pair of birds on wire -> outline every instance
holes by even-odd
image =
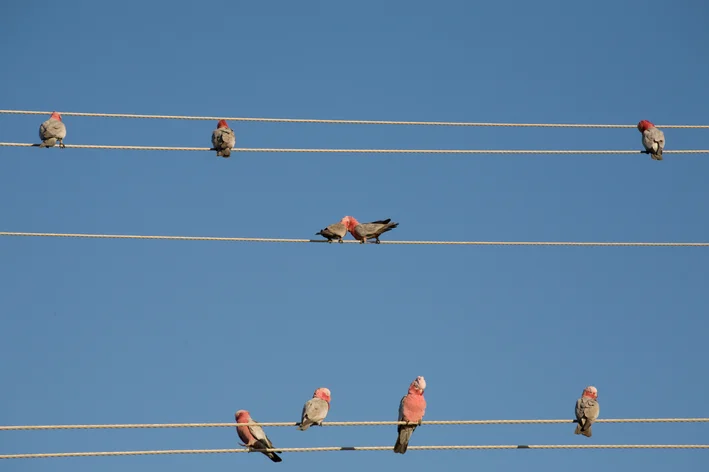
[[[50,118],[41,124],[39,130],[39,136],[42,143],[38,146],[44,148],[54,147],[58,142],[60,148],[65,148],[64,141],[67,133],[66,126],[63,122],[60,113],[55,111],[51,114]],[[230,157],[232,148],[235,146],[235,135],[233,130],[229,128],[225,120],[220,120],[217,125],[217,129],[214,130],[212,136],[212,143],[214,148],[217,152],[217,156],[226,158]]]
[[[400,400],[398,415],[398,422],[406,422],[397,426],[397,438],[393,449],[394,453],[405,454],[412,435],[416,428],[422,424],[426,408],[426,401],[424,397],[426,382],[424,376],[419,376],[410,384],[407,394]],[[243,425],[236,427],[237,433],[244,446],[254,451],[262,453],[274,462],[282,462],[281,457],[275,452],[267,449],[275,449],[272,443],[263,430],[251,416],[247,410],[238,410],[235,414],[236,423]],[[589,386],[584,389],[581,397],[576,401],[575,412],[577,426],[574,433],[583,435],[590,438],[592,434],[592,426],[600,414],[600,407],[598,403],[598,390],[593,386]],[[300,421],[297,425],[299,430],[305,431],[312,425],[321,426],[330,409],[331,393],[328,388],[318,388],[314,393],[313,398],[307,401],[303,408]]]
[[[343,239],[348,232],[362,244],[366,243],[368,239],[374,239],[376,244],[380,243],[379,237],[384,233],[390,231],[398,226],[399,223],[391,222],[391,219],[379,220],[366,223],[359,223],[356,218],[349,216],[344,216],[341,221],[330,225],[315,234],[325,237],[329,243],[336,241],[343,244]]]
[[[398,425],[398,435],[394,448],[394,452],[402,454],[406,452],[410,438],[416,427],[420,426],[425,413],[426,403],[424,396],[424,391],[426,387],[426,382],[423,376],[418,376],[410,385],[407,394],[400,400],[398,421],[404,421],[411,424]],[[283,461],[276,452],[266,449],[275,449],[272,443],[263,430],[251,416],[247,410],[238,410],[235,414],[236,423],[245,425],[236,427],[237,433],[243,444],[251,450],[262,453],[275,463]],[[313,398],[307,401],[303,408],[300,422],[297,426],[299,430],[305,431],[312,425],[321,426],[329,411],[331,396],[330,390],[326,388],[318,388],[314,393]]]
[[[663,160],[662,152],[665,146],[665,140],[664,133],[647,120],[643,120],[638,123],[637,128],[642,134],[642,143],[645,149],[644,153],[650,154],[653,159],[658,160]],[[48,120],[42,123],[39,130],[39,135],[42,142],[38,147],[54,147],[58,141],[61,148],[65,147],[63,141],[66,136],[66,127],[62,120],[61,115],[57,112],[53,112]],[[227,121],[223,119],[218,121],[217,127],[212,134],[212,145],[218,156],[226,158],[230,157],[232,149],[235,146],[236,140],[234,131],[228,126]]]

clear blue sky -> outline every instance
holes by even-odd
[[[0,238],[1,359],[0,424],[229,422],[237,409],[249,409],[257,421],[295,421],[314,388],[327,385],[334,395],[329,420],[394,420],[401,397],[417,374],[428,379],[426,419],[571,418],[575,400],[587,384],[598,386],[604,418],[706,416],[707,368],[708,250],[677,248],[573,248],[320,245]],[[525,122],[707,124],[709,9],[702,1],[498,1],[418,1],[122,2],[17,0],[4,4],[0,22],[2,68],[1,109],[268,117]],[[163,153],[0,147],[0,227],[6,231],[28,231],[307,238],[348,213],[363,221],[390,217],[401,224],[387,239],[638,241],[707,241],[708,156],[667,154],[662,163],[643,155],[515,156],[328,155],[235,153],[228,161],[205,152]],[[280,466],[257,454],[3,461],[6,472],[118,472],[260,470],[429,470],[628,471],[707,470],[709,455],[706,451],[496,451],[285,454]],[[239,147],[574,149],[641,149],[637,130],[511,129],[232,123]],[[421,427],[410,444],[618,444],[709,443],[709,425],[598,425],[591,440],[571,434],[574,426]],[[216,429],[0,433],[0,453],[238,447],[234,429]],[[66,118],[68,144],[208,146],[215,122]],[[276,447],[394,445],[396,428],[267,429]],[[0,141],[37,142],[37,128],[45,116],[0,116]],[[708,130],[666,130],[667,149],[707,149]]]

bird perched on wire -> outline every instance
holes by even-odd
[[[394,452],[402,454],[406,452],[410,438],[416,427],[421,425],[422,420],[425,413],[426,403],[424,396],[424,391],[426,387],[426,382],[423,376],[418,376],[410,385],[407,394],[401,400],[399,410],[398,421],[405,421],[413,424],[402,425],[398,425],[398,436],[394,448]]]
[[[584,389],[581,397],[576,401],[575,413],[578,424],[575,430],[574,434],[582,434],[585,436],[590,438],[592,435],[592,425],[599,415],[600,409],[598,401],[597,402],[598,394],[597,389],[593,386],[589,386]]]
[[[58,140],[60,148],[65,148],[63,140],[66,136],[66,127],[62,120],[61,115],[57,112],[52,112],[50,118],[42,123],[39,128],[39,136],[42,143],[38,146],[42,148],[50,147],[54,147]]]
[[[235,144],[235,135],[233,130],[229,128],[227,122],[223,119],[218,122],[217,128],[213,131],[212,138],[212,145],[217,152],[217,156],[226,158],[230,158],[231,151]]]
[[[274,449],[273,445],[263,430],[261,426],[250,424],[255,422],[250,416],[249,412],[245,410],[240,410],[235,413],[235,418],[237,423],[249,423],[249,425],[239,426],[236,427],[239,438],[243,441],[242,445],[258,452],[261,452],[274,462],[280,462],[283,460],[274,452],[265,451],[265,449]]]
[[[363,244],[367,242],[368,239],[374,238],[376,243],[380,243],[379,237],[384,233],[397,227],[399,223],[392,223],[390,219],[380,220],[367,223],[359,223],[354,217],[346,216],[347,223],[347,227],[352,236]]]
[[[305,431],[312,425],[322,426],[322,422],[326,417],[329,411],[331,398],[331,394],[329,388],[319,388],[315,390],[312,398],[306,402],[302,410],[301,421],[298,429],[301,431]]]
[[[344,236],[347,234],[347,218],[349,217],[344,217],[340,222],[332,224],[323,229],[315,235],[320,235],[328,239],[328,244],[335,240],[342,244]]]
[[[665,137],[663,132],[657,128],[656,128],[654,124],[647,120],[643,120],[638,123],[637,128],[642,134],[642,143],[645,149],[645,154],[650,154],[653,159],[658,160],[663,160],[663,151],[665,144]]]

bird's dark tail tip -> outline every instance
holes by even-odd
[[[282,458],[275,453],[272,452],[268,454],[269,459],[270,459],[274,462],[279,463],[277,462],[282,462]]]
[[[403,454],[406,452],[408,444],[404,444],[400,443],[397,439],[397,441],[394,447],[394,452],[396,453]]]

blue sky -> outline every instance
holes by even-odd
[[[571,418],[575,400],[587,384],[597,385],[604,418],[708,416],[700,405],[707,390],[707,250],[683,248],[454,247],[326,245],[0,238],[0,298],[2,302],[0,424],[229,422],[237,409],[248,409],[257,421],[297,421],[303,404],[318,386],[332,389],[331,421],[394,420],[401,396],[416,375],[427,377],[427,419]],[[222,116],[519,122],[706,124],[709,65],[706,58],[708,8],[703,2],[425,1],[295,2],[96,2],[7,1],[0,19],[3,68],[0,108],[11,109]],[[228,161],[207,153],[0,148],[0,227],[5,231],[27,231],[307,238],[348,213],[364,221],[391,217],[401,225],[384,239],[431,240],[707,241],[707,155],[667,155],[662,163],[643,155],[501,156],[285,154],[235,153]],[[556,451],[386,452],[287,454],[279,466],[256,454],[3,461],[6,472],[202,470],[327,470],[431,470],[445,463],[446,470],[615,471],[707,470],[705,451]],[[640,149],[640,134],[634,129],[513,129],[232,123],[239,147],[519,149]],[[623,444],[708,443],[709,425],[598,424],[591,439],[572,435],[573,425],[421,427],[410,444]],[[0,432],[0,453],[238,447],[234,429]],[[68,144],[208,146],[216,122],[66,118]],[[360,428],[268,429],[278,447],[394,445],[396,427]],[[37,128],[45,117],[0,115],[0,141],[37,142]],[[667,149],[707,149],[708,130],[666,130]]]

